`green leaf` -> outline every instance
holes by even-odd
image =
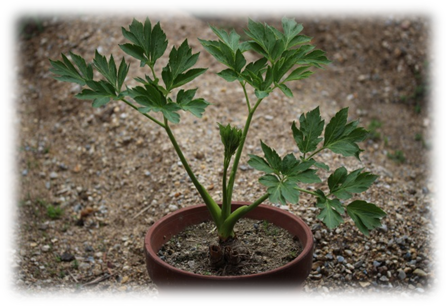
[[[60,81],[70,82],[78,84],[82,86],[86,85],[86,79],[90,79],[90,72],[86,73],[88,75],[81,75],[81,74],[68,59],[64,54],[61,54],[63,61],[57,61],[49,60],[52,67],[50,70],[54,75],[53,78]],[[84,68],[90,70],[91,65],[90,68]]]
[[[235,53],[239,48],[239,43],[240,35],[239,35],[233,30],[229,33],[223,30],[218,29],[212,26],[210,27],[212,30],[227,46],[229,46],[231,50]]]
[[[259,171],[260,171],[264,172],[268,174],[276,172],[271,168],[267,161],[263,158],[255,155],[249,154],[247,155],[251,158],[248,161],[248,165]]]
[[[325,55],[325,52],[321,50],[315,50],[307,54],[296,62],[296,64],[305,65],[305,64],[309,64],[318,68],[321,68],[321,65],[326,65],[331,63],[331,61],[329,61]]]
[[[239,77],[238,75],[233,69],[229,68],[224,70],[216,74],[218,75],[224,79],[229,82],[232,82],[238,79],[239,79]]]
[[[206,72],[207,68],[193,68],[195,69],[191,69],[184,73],[179,74],[175,79],[171,88],[171,89],[179,87],[190,82],[205,72]]]
[[[204,113],[205,109],[210,103],[205,100],[201,98],[197,99],[193,99],[197,90],[198,89],[193,89],[185,91],[182,89],[178,92],[177,97],[177,103],[183,111],[188,111],[192,113],[195,117],[201,118],[203,113]]]
[[[289,19],[285,17],[282,20],[282,26],[284,33],[284,34],[286,41],[286,47],[288,48],[295,37],[303,30],[303,26],[301,24],[297,24],[294,19]]]
[[[168,44],[165,34],[161,28],[159,21],[153,28],[150,21],[147,17],[144,24],[134,19],[129,27],[129,31],[122,27],[122,33],[125,38],[129,40],[132,44],[124,44],[120,46],[123,51],[133,57],[141,61],[141,67],[147,64],[152,67],[154,66],[156,62],[164,53]]]
[[[294,139],[299,149],[302,153],[306,153],[311,152],[317,149],[317,145],[322,141],[322,137],[318,137],[322,134],[324,127],[324,121],[320,115],[319,107],[317,107],[309,112],[300,116],[299,121],[300,125],[300,129],[296,127],[296,123],[293,121],[292,130]]]
[[[321,200],[319,197],[316,205],[321,209],[320,213],[317,217],[324,222],[324,223],[329,229],[333,229],[343,223],[343,219],[341,215],[344,210],[341,203],[336,199],[325,199],[325,201]]]
[[[279,88],[285,95],[286,96],[290,98],[294,97],[293,96],[293,92],[288,88],[289,87],[284,84],[279,84]]]
[[[329,166],[324,163],[320,162],[317,162],[315,161],[314,165],[319,168],[324,170],[329,171]],[[310,159],[313,160],[315,159]]]
[[[105,105],[106,104],[110,101],[110,98],[108,97],[100,97],[102,98],[98,98],[93,101],[92,105],[94,108],[98,108]]]
[[[352,218],[358,228],[364,235],[369,236],[369,231],[381,226],[381,222],[380,219],[386,216],[386,213],[374,204],[365,202],[366,201],[357,200],[346,206],[348,215]]]
[[[120,91],[121,91],[122,86],[128,73],[130,66],[125,63],[124,58],[122,58],[118,71],[117,78],[117,90]]]
[[[202,68],[190,69],[191,67],[195,65],[198,59],[199,53],[192,54],[192,50],[189,46],[187,40],[185,40],[178,49],[173,47],[169,55],[169,61],[167,65],[163,68],[162,75],[163,80],[168,91],[172,89],[183,85],[191,81],[200,75],[204,73],[207,69]]]
[[[71,52],[70,51],[70,56],[73,61],[78,68],[79,68],[80,73],[85,80],[92,80],[93,78],[93,69],[91,64],[88,64],[87,66],[85,59],[84,59],[80,56]]]
[[[119,45],[120,49],[129,55],[143,62],[148,61],[148,60],[144,54],[144,49],[136,45],[135,45],[127,43],[125,44]]]
[[[136,102],[143,106],[143,107],[138,110],[143,113],[146,113],[150,111],[161,112],[168,121],[175,123],[179,123],[180,119],[180,115],[176,112],[182,108],[176,103],[169,103],[163,93],[156,85],[152,84],[146,84],[143,86],[137,86],[128,90],[129,96],[133,98]]]
[[[280,172],[282,168],[282,161],[280,157],[275,150],[271,149],[271,148],[261,141],[261,147],[266,159],[266,160],[271,167],[273,169],[277,171],[278,172]]]
[[[302,66],[294,70],[285,78],[284,82],[286,82],[295,80],[299,80],[307,78],[314,73],[310,71],[308,71],[309,66]]]
[[[321,181],[321,179],[317,176],[316,172],[317,171],[313,169],[309,169],[307,170],[289,175],[288,177],[294,181],[298,181],[304,183],[310,184],[315,183],[320,183]]]
[[[268,187],[267,191],[269,195],[269,200],[273,203],[280,203],[285,206],[287,202],[292,204],[296,204],[299,200],[299,196],[300,194],[296,187],[295,183],[291,181],[286,181],[288,180],[283,181],[279,180],[276,176],[271,174],[263,175],[258,181],[264,186]]]
[[[329,149],[336,153],[341,154],[344,156],[354,156],[359,160],[359,155],[362,151],[356,143],[364,140],[367,135],[367,131],[362,128],[357,128],[358,121],[354,121],[347,124],[348,108],[343,108],[330,120],[325,129],[325,136],[324,147]]]
[[[328,185],[331,193],[341,199],[348,199],[352,197],[352,193],[358,193],[362,192],[366,190],[371,186],[378,176],[372,174],[368,172],[363,172],[362,173],[363,169],[359,169],[347,174],[347,171],[345,167],[341,167],[336,169],[334,173],[329,176],[328,181]]]

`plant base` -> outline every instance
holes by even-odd
[[[243,285],[244,288],[251,286],[255,288],[262,286],[298,287],[305,281],[311,270],[313,250],[313,238],[310,228],[298,217],[281,209],[265,205],[261,205],[246,215],[247,218],[267,221],[285,229],[298,238],[302,245],[303,249],[302,253],[295,259],[282,267],[265,272],[250,275],[230,276],[223,276],[201,275],[181,270],[170,265],[161,260],[157,255],[158,250],[174,235],[179,233],[188,226],[200,223],[210,219],[210,215],[205,205],[198,205],[191,207],[184,208],[164,217],[155,223],[147,232],[145,239],[146,266],[150,277],[159,288],[183,288],[191,286],[198,287],[203,286],[207,287],[238,286]],[[250,203],[237,202],[232,205],[234,209]]]

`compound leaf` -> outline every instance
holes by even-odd
[[[343,219],[341,215],[344,210],[341,203],[336,199],[329,199],[321,200],[321,198],[318,198],[317,206],[322,210],[318,216],[318,219],[322,220],[326,226],[330,229],[334,229],[342,223],[343,223]]]
[[[296,127],[295,121],[293,123],[292,128],[293,136],[297,145],[299,149],[303,153],[307,153],[316,150],[317,146],[323,139],[319,136],[322,134],[324,127],[324,121],[320,115],[319,107],[317,107],[309,112],[300,116],[299,121],[300,125],[300,129]]]

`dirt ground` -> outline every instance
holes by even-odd
[[[174,210],[199,203],[199,198],[162,130],[125,105],[113,101],[101,109],[93,109],[90,102],[73,98],[81,88],[51,79],[49,58],[60,59],[60,53],[74,52],[91,61],[96,48],[107,57],[112,53],[119,62],[124,54],[117,45],[125,41],[121,34],[121,26],[128,27],[133,17],[142,20],[145,16],[83,16],[48,16],[38,19],[24,19],[15,50],[20,60],[16,62],[18,92],[15,101],[17,141],[15,146],[17,194],[13,206],[16,214],[13,232],[15,244],[12,254],[14,287],[22,294],[91,292],[157,295],[157,289],[146,272],[142,247],[144,234],[154,221]],[[429,157],[432,151],[433,106],[429,98],[429,77],[431,20],[424,16],[322,17],[291,15],[304,25],[304,34],[312,37],[317,48],[325,50],[332,64],[293,86],[294,99],[277,92],[267,98],[256,113],[241,163],[233,200],[251,201],[263,194],[264,188],[257,182],[259,174],[247,165],[247,154],[260,152],[260,139],[277,149],[282,156],[295,150],[289,125],[302,114],[320,105],[322,116],[327,119],[343,107],[349,106],[350,119],[359,119],[362,125],[371,130],[370,138],[361,145],[364,151],[360,162],[324,152],[321,159],[332,168],[344,165],[349,169],[362,167],[380,176],[377,181],[361,198],[375,203],[388,213],[381,227],[366,238],[356,230],[351,222],[347,222],[334,231],[330,231],[316,218],[318,211],[312,198],[302,195],[299,205],[284,208],[304,219],[312,229],[316,243],[313,268],[303,290],[312,294],[375,292],[394,294],[427,294],[435,286],[436,274],[433,261],[434,223],[434,187],[430,175]],[[152,21],[160,20],[169,41],[169,49],[187,38],[194,51],[202,51],[197,67],[210,67],[209,71],[190,85],[199,88],[197,95],[212,103],[201,120],[191,116],[182,116],[182,122],[172,128],[199,179],[219,201],[221,195],[222,155],[217,123],[241,125],[246,115],[242,91],[233,83],[227,83],[214,74],[223,68],[200,46],[197,38],[216,39],[207,24],[240,30],[246,26],[247,19],[227,16],[209,18],[185,14],[160,14],[149,16]],[[136,84],[132,77],[143,76],[138,63],[125,55],[131,65],[128,79],[131,86]],[[280,16],[253,16],[279,26]],[[160,59],[158,71],[167,63],[167,56]]]

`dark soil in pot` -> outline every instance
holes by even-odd
[[[214,224],[208,221],[195,225],[190,226],[178,234],[174,236],[162,247],[158,253],[160,259],[175,267],[195,274],[224,276],[233,275],[249,275],[268,271],[283,266],[297,257],[302,252],[302,247],[300,242],[297,237],[293,236],[287,231],[267,221],[248,219],[242,219],[236,224],[237,242],[242,250],[243,257],[240,262],[232,264],[227,264],[220,266],[213,265],[209,258],[209,245],[218,245],[218,238],[216,233]]]

